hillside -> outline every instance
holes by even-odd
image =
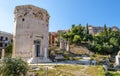
[[[76,54],[93,54],[93,52],[92,52],[85,46],[81,45],[79,46],[75,45],[71,45],[70,48],[70,52]]]

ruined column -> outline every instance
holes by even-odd
[[[2,49],[2,57],[0,58],[4,58],[5,54],[5,49]]]
[[[64,46],[65,48],[65,44],[63,40],[60,40],[60,49],[63,49],[61,50],[65,49]]]
[[[34,43],[32,53],[32,57],[35,58],[36,57],[35,50],[35,45]]]
[[[60,38],[60,49],[62,49],[62,42]]]
[[[47,48],[45,48],[44,54],[44,58],[47,58]]]
[[[70,51],[70,45],[68,40],[67,43],[66,51]]]

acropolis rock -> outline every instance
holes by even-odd
[[[49,17],[50,17],[47,11],[41,8],[31,5],[24,5],[20,6],[16,6],[15,10],[14,11],[15,18],[14,19],[14,28],[15,26],[14,33],[14,38],[13,53],[13,57],[19,57],[25,60],[29,63],[33,63],[48,62],[50,61],[48,57],[48,33],[49,25],[48,27],[49,23]]]

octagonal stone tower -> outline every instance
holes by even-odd
[[[41,8],[31,5],[24,5],[20,6],[16,6],[15,10],[14,11],[15,18],[14,19],[14,28],[15,26],[14,32],[14,36],[13,53],[13,57],[19,57],[23,58],[23,59],[28,61],[28,63],[34,63],[45,62],[49,62],[47,49],[48,47],[48,33],[49,35],[48,31],[49,17],[50,17],[47,11]]]

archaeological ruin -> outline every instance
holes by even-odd
[[[15,10],[14,11],[14,16],[15,14],[14,21],[14,25],[15,29],[14,30],[14,36],[13,40],[14,38],[13,48],[13,52],[12,56],[15,57],[20,57],[29,63],[35,63],[46,62],[50,62],[49,58],[48,57],[48,40],[49,36],[48,38],[49,33],[48,32],[49,28],[48,24],[49,26],[49,17],[50,17],[47,11],[41,8],[31,5],[23,5],[21,6],[16,6]]]

